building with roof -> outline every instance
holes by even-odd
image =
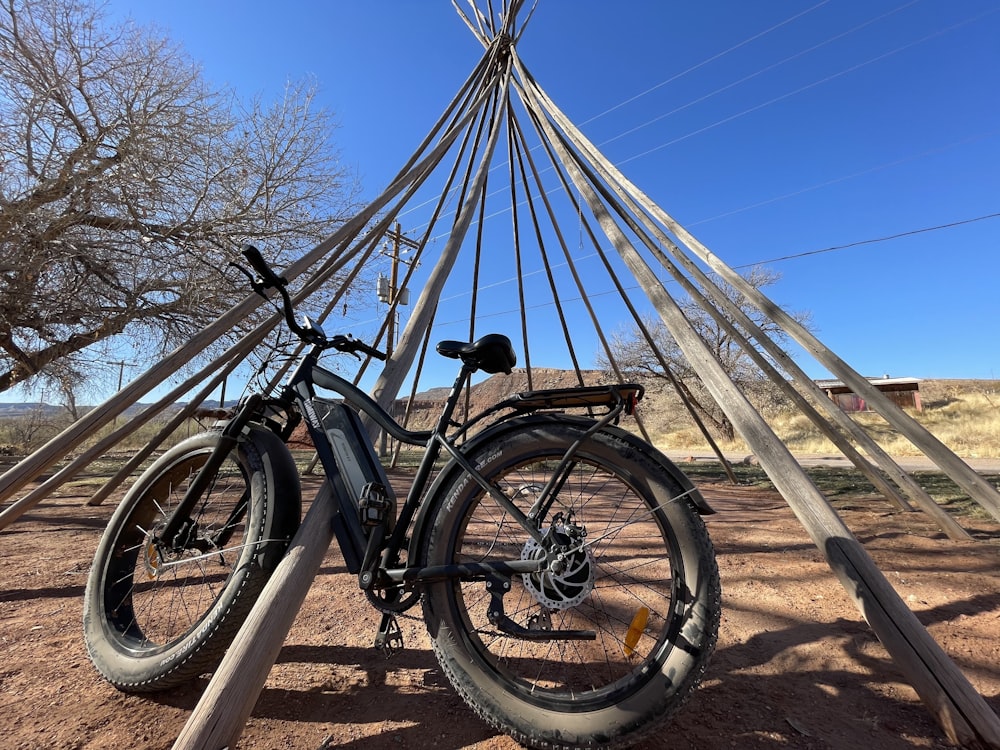
[[[890,378],[887,374],[880,378],[867,378],[869,382],[901,408],[906,408],[921,412],[922,406],[919,388],[920,379],[910,377]],[[839,380],[816,380],[816,384],[845,412],[864,412],[870,410],[864,399],[853,392],[850,387]]]

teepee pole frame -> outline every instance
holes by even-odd
[[[570,178],[594,214],[604,232],[653,303],[663,321],[716,400],[757,455],[761,464],[781,493],[891,656],[951,739],[962,744],[984,743],[989,747],[1000,747],[1000,720],[906,606],[862,546],[745,396],[741,393],[656,276],[625,235],[547,117],[538,118],[548,140],[556,148]],[[527,105],[541,113],[541,103],[529,94]]]
[[[745,351],[798,406],[805,401],[800,395],[791,393],[791,384],[770,365],[721,311],[725,311],[758,341],[768,354],[788,372],[797,386],[813,396],[814,402],[823,406],[833,421],[848,434],[852,436],[893,480],[953,539],[968,540],[968,533],[945,511],[855,422],[827,398],[818,387],[792,359],[737,306],[730,301],[695,264],[690,261],[661,229],[647,219],[645,211],[656,209],[646,198],[639,206],[622,184],[621,175],[534,84],[535,93],[578,149],[589,157],[589,163],[601,173],[605,182],[628,206],[633,215],[639,217],[661,243],[671,249],[674,256],[712,298],[714,305],[675,267],[658,247],[634,225],[630,227],[685,291],[735,337],[740,340]],[[802,410],[887,498],[902,508],[908,507],[904,500],[840,434],[810,406]],[[610,195],[605,194],[605,200],[611,200]],[[624,209],[620,215],[628,217]],[[743,286],[748,286],[740,276]]]

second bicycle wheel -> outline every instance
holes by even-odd
[[[590,421],[569,419],[527,419],[476,449],[469,460],[521,513],[513,514],[466,474],[458,474],[444,490],[427,546],[427,564],[436,566],[526,560],[549,560],[539,573],[484,576],[429,584],[424,599],[425,615],[436,654],[454,686],[485,720],[528,746],[540,748],[619,747],[629,745],[655,730],[673,714],[700,679],[716,641],[721,596],[714,551],[691,496],[695,488],[661,453],[624,432],[611,427],[587,438],[565,471],[554,475],[565,452],[585,434]],[[529,517],[537,533],[529,534],[514,515]],[[551,483],[552,495],[542,494]]]
[[[172,540],[161,539],[159,532],[221,437],[217,431],[193,436],[167,451],[137,480],[112,517],[97,550],[85,592],[84,632],[88,653],[100,673],[117,688],[135,693],[170,688],[215,668],[280,559],[299,520],[298,478],[284,445],[269,432],[256,429],[228,455]],[[280,487],[283,503],[276,495]]]

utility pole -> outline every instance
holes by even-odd
[[[392,241],[392,249],[388,255],[391,262],[389,280],[380,274],[378,279],[377,294],[379,301],[387,303],[389,307],[386,330],[386,350],[387,358],[391,358],[395,349],[398,305],[407,305],[409,301],[409,289],[398,289],[399,264],[409,262],[401,257],[401,248],[419,249],[420,244],[402,233],[400,222],[396,222],[393,229],[384,235]],[[385,456],[388,452],[386,431],[382,430],[380,442],[380,455]],[[395,416],[393,408],[389,412]]]
[[[123,360],[113,362],[109,362],[110,365],[117,365],[119,368],[119,372],[118,383],[116,392],[120,392],[123,384],[124,368],[128,366],[132,367],[132,363],[128,363]],[[114,430],[117,422],[117,414],[113,419],[111,429]]]
[[[400,298],[399,304],[408,305],[408,289],[398,289],[398,275],[400,263],[408,263],[401,256],[401,247],[416,249],[420,247],[419,243],[402,234],[400,222],[396,222],[393,230],[388,231],[385,236],[393,241],[392,248],[389,257],[391,262],[390,269],[390,275],[387,286],[384,285],[385,277],[380,276],[379,280],[378,295],[379,300],[386,303],[391,307],[387,324],[387,332],[386,353],[390,358],[395,348],[397,307],[396,299]]]

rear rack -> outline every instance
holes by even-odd
[[[552,389],[534,390],[519,393],[498,403],[492,407],[476,415],[462,425],[459,434],[466,433],[474,425],[498,413],[506,410],[510,412],[496,421],[501,421],[525,414],[542,410],[561,410],[577,408],[588,409],[592,413],[594,409],[605,408],[604,414],[616,413],[612,419],[617,422],[617,415],[621,413],[632,414],[638,402],[644,394],[644,387],[638,384],[631,383]]]
[[[630,415],[645,392],[643,386],[636,384],[615,384],[584,387],[541,390],[522,392],[503,402],[504,406],[520,411],[531,411],[542,409],[597,407],[604,406],[610,408],[623,404],[625,413]]]

